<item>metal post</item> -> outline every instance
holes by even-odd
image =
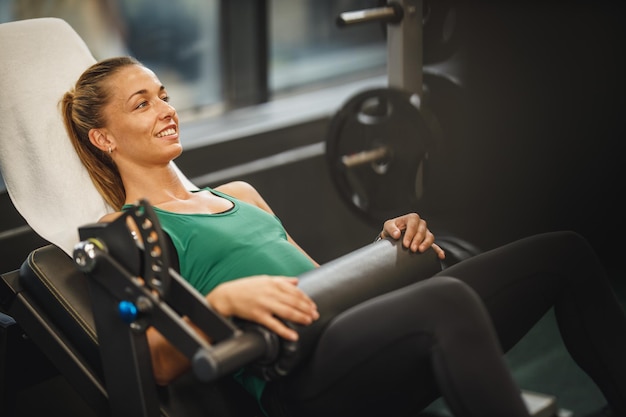
[[[394,3],[399,3],[403,11],[402,21],[397,24],[387,24],[387,47],[388,83],[389,87],[399,88],[416,94],[421,98],[423,93],[422,82],[423,48],[423,0],[398,0]]]

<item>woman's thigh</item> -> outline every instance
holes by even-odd
[[[508,374],[501,360],[501,353],[486,312],[476,294],[467,286],[454,279],[439,276],[375,298],[350,309],[333,319],[320,338],[312,355],[296,373],[284,380],[271,384],[268,395],[277,398],[276,403],[288,410],[285,415],[307,416],[312,415],[336,416],[413,415],[439,396],[438,384],[444,383],[449,375],[457,385],[471,385],[458,391],[470,393],[477,378],[485,378],[483,365],[494,370],[495,379],[505,379],[504,385],[494,381],[495,386],[509,386]],[[438,351],[438,361],[433,362],[433,351]],[[435,375],[446,374],[445,379]]]

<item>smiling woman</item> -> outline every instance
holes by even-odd
[[[89,140],[98,149],[108,152],[120,170],[131,170],[120,174],[127,180],[136,168],[122,164],[120,160],[133,161],[131,156],[142,155],[146,159],[135,159],[133,163],[138,164],[155,160],[161,160],[163,165],[167,166],[169,162],[179,156],[182,151],[178,133],[178,116],[175,109],[169,103],[169,97],[165,88],[153,72],[139,64],[125,66],[118,71],[105,83],[109,104],[104,110],[104,118],[106,124],[89,130]],[[140,86],[140,90],[135,90],[136,86]],[[109,122],[115,119],[115,123]]]
[[[174,108],[170,106],[167,91],[153,72],[131,57],[121,57],[108,60],[84,73],[77,83],[76,88],[66,93],[62,101],[67,130],[75,149],[86,166],[95,185],[112,207],[119,209],[126,203],[136,201],[144,194],[128,196],[128,191],[132,189],[132,178],[144,161],[160,155],[157,159],[167,166],[169,162],[181,154],[182,150],[178,133],[178,116]],[[128,155],[135,155],[136,161],[131,163]],[[100,82],[107,74],[111,76],[104,82]],[[116,119],[114,125],[107,122]],[[147,171],[139,175],[150,175]],[[121,176],[123,169],[125,181]]]

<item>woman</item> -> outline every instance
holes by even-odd
[[[465,260],[443,271],[442,275],[369,300],[339,315],[323,332],[311,358],[290,376],[267,384],[244,371],[236,377],[258,400],[269,416],[412,415],[442,394],[455,416],[528,416],[518,388],[501,357],[553,306],[563,339],[572,356],[599,386],[616,415],[626,415],[626,318],[593,251],[581,237],[568,231],[530,237]],[[319,318],[314,302],[298,289],[296,276],[318,266],[286,232],[267,204],[251,185],[239,182],[193,192],[186,190],[169,163],[181,154],[177,113],[168,103],[167,92],[154,73],[130,57],[105,60],[89,68],[62,100],[66,128],[79,155],[103,197],[118,211],[144,197],[153,205],[164,230],[171,236],[178,253],[182,275],[203,294],[219,313],[259,322],[285,339],[295,340],[298,336],[279,319],[306,325]],[[423,219],[413,213],[386,221],[380,236],[401,239],[404,246],[418,253],[433,248],[441,259],[445,257]],[[148,333],[156,382],[166,384],[189,369],[189,362],[152,328]],[[112,221],[120,212],[108,214],[101,221]]]

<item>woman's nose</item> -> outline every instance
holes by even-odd
[[[170,104],[167,102],[161,100],[162,105],[160,109],[161,116],[164,118],[172,118],[176,112],[175,108]]]

